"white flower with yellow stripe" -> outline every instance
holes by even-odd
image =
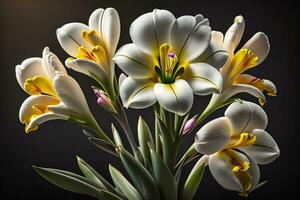
[[[25,124],[25,131],[28,133],[37,129],[39,125],[47,121],[57,119],[72,120],[84,125],[92,127],[90,128],[95,128],[95,120],[92,115],[87,104],[85,97],[78,83],[71,77],[67,73],[64,67],[55,54],[49,51],[49,47],[45,47],[42,58],[35,57],[24,60],[21,64],[16,66],[16,77],[18,82],[22,89],[30,95],[23,103],[20,109],[19,116],[21,123]]]
[[[265,97],[262,92],[266,91],[267,94],[271,96],[276,96],[277,91],[275,85],[270,81],[265,79],[261,79],[248,74],[243,74],[247,70],[253,68],[260,64],[264,61],[268,54],[270,49],[270,46],[268,38],[264,33],[260,32],[257,33],[249,40],[244,45],[240,50],[236,51],[236,47],[238,46],[243,34],[245,27],[245,22],[243,16],[237,16],[234,21],[233,25],[229,28],[225,35],[225,36],[220,32],[216,31],[212,31],[212,42],[221,46],[228,51],[228,59],[224,66],[220,70],[224,81],[222,93],[218,98],[221,98],[223,101],[238,93],[244,92],[249,93],[258,98],[261,105],[265,104]],[[216,98],[216,94],[214,98]]]
[[[155,9],[153,12],[147,13],[139,17],[131,24],[130,31],[130,35],[133,43],[127,44],[121,47],[117,52],[114,59],[118,66],[129,76],[125,79],[121,79],[120,94],[125,107],[138,108],[144,108],[153,105],[157,100],[162,107],[171,112],[183,115],[189,111],[193,103],[193,93],[197,95],[207,95],[213,93],[219,93],[222,88],[222,77],[216,68],[223,66],[227,58],[227,52],[215,45],[210,43],[211,37],[211,30],[208,20],[201,15],[193,16],[183,16],[176,19],[172,13],[166,10]]]
[[[94,11],[89,18],[88,26],[81,23],[69,23],[56,30],[57,36],[59,42],[62,47],[72,58],[66,59],[66,65],[74,70],[92,77],[104,86],[109,80],[111,83],[114,76],[114,64],[111,60],[116,50],[120,35],[120,20],[117,11],[113,8],[103,9],[101,8]]]
[[[198,131],[195,140],[195,149],[202,154],[209,155],[208,162],[209,167],[212,174],[219,184],[229,190],[239,191],[242,195],[246,195],[254,189],[259,184],[260,173],[257,164],[266,164],[271,162],[279,156],[280,151],[275,141],[265,130],[268,121],[267,116],[263,109],[259,105],[246,101],[236,102],[230,105],[225,112],[225,116],[216,119],[209,122]]]

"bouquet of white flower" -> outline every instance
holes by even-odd
[[[95,10],[91,15],[87,25],[80,23],[69,23],[58,29],[56,33],[60,45],[71,57],[65,61],[65,65],[69,68],[89,76],[99,84],[92,87],[97,98],[97,103],[116,119],[123,130],[117,130],[112,123],[112,135],[105,133],[92,114],[79,84],[69,75],[57,56],[46,47],[42,54],[42,58],[35,57],[24,60],[21,64],[16,66],[16,78],[22,89],[30,95],[21,106],[19,116],[21,123],[25,124],[25,132],[29,133],[37,130],[39,125],[49,120],[62,119],[72,122],[81,126],[86,137],[99,148],[119,158],[124,167],[126,176],[110,164],[109,170],[113,183],[109,182],[82,159],[78,158],[78,165],[83,175],[78,175],[71,172],[51,168],[33,167],[35,171],[51,183],[69,191],[89,195],[98,199],[159,200],[191,200],[195,196],[206,166],[220,185],[229,190],[237,191],[240,195],[245,196],[266,182],[260,182],[260,172],[257,164],[268,164],[279,156],[279,149],[275,141],[265,130],[268,121],[267,116],[262,107],[266,100],[264,93],[276,97],[276,87],[271,81],[254,77],[243,72],[258,65],[266,58],[270,48],[267,36],[261,32],[256,33],[240,50],[236,50],[244,32],[245,24],[243,16],[237,16],[225,35],[218,31],[212,31],[208,19],[200,14],[193,16],[188,15],[177,18],[169,11],[156,9],[137,18],[130,26],[130,35],[133,43],[126,44],[117,50],[120,33],[120,20],[117,11],[112,8]],[[137,134],[133,132],[126,115],[126,108],[142,109],[150,106],[154,108],[155,127],[153,131],[141,117],[138,121]],[[204,110],[191,118],[190,113],[195,95],[212,95],[211,100]],[[223,117],[220,117],[200,126],[204,119],[213,112],[228,105]],[[178,153],[185,137],[195,137],[194,142],[182,156]],[[260,105],[235,97],[240,93],[248,93],[258,98]],[[186,165],[197,159],[187,178],[181,174]],[[127,150],[123,145],[123,133],[132,148]],[[117,78],[115,72],[115,63],[124,73]],[[196,135],[192,136],[195,129]]]

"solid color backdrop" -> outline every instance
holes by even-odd
[[[266,166],[261,166],[261,180],[270,180],[266,185],[249,196],[249,199],[268,199],[278,197],[288,197],[293,194],[295,200],[299,193],[297,185],[299,176],[299,134],[296,127],[299,120],[296,108],[299,79],[299,30],[299,14],[297,6],[285,1],[261,1],[256,0],[246,1],[186,0],[182,1],[168,0],[157,1],[101,0],[1,0],[0,5],[0,75],[1,97],[0,101],[1,111],[0,118],[1,123],[0,144],[1,159],[0,168],[0,199],[93,199],[89,197],[67,192],[50,184],[35,173],[30,165],[36,165],[63,169],[79,173],[76,163],[76,155],[80,156],[97,169],[103,176],[108,177],[108,167],[109,163],[122,170],[119,160],[108,155],[91,144],[83,135],[80,128],[64,121],[54,121],[41,125],[37,132],[28,135],[24,134],[24,126],[18,121],[18,113],[20,105],[27,96],[18,85],[15,76],[15,66],[30,57],[41,56],[42,49],[47,46],[64,61],[68,56],[62,49],[57,41],[55,33],[56,29],[67,23],[76,21],[86,23],[90,14],[99,7],[114,7],[118,10],[121,20],[122,30],[119,46],[130,42],[128,30],[132,21],[145,12],[150,12],[155,8],[162,8],[167,9],[174,13],[177,17],[185,14],[194,15],[200,13],[209,18],[211,25],[214,30],[226,31],[232,23],[235,16],[241,14],[246,19],[246,29],[241,44],[245,42],[258,31],[264,31],[269,37],[272,48],[268,57],[259,67],[251,70],[251,74],[274,81],[278,89],[278,96],[268,98],[268,102],[264,107],[269,117],[269,124],[266,130],[273,135],[281,150],[281,157],[274,162]],[[196,199],[241,199],[236,193],[222,189],[207,170],[199,188]],[[96,99],[90,87],[95,82],[87,77],[69,70],[70,74],[76,78],[84,90],[92,111],[108,133],[112,118],[96,104]],[[143,111],[129,109],[129,114],[133,130],[135,130],[139,112],[149,124],[153,124],[152,115],[154,111],[150,108]],[[198,96],[193,112],[200,111],[210,98]],[[208,117],[212,119],[222,115],[224,109]],[[191,134],[185,144],[190,144],[194,138]],[[246,99],[257,100],[246,94]],[[185,171],[190,171],[191,164]]]

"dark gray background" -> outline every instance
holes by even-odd
[[[93,166],[106,177],[109,162],[121,169],[119,161],[96,148],[85,139],[80,128],[63,121],[50,122],[41,126],[37,132],[25,136],[23,125],[18,122],[18,111],[21,104],[27,96],[18,85],[15,76],[15,65],[20,63],[28,57],[41,56],[42,49],[47,45],[64,61],[68,56],[61,48],[56,39],[55,30],[66,23],[75,21],[87,23],[88,18],[92,11],[100,7],[115,7],[118,11],[121,18],[122,30],[120,45],[130,42],[128,31],[131,22],[140,15],[155,8],[165,8],[173,12],[177,17],[186,14],[194,15],[200,13],[209,18],[213,29],[224,31],[232,24],[234,16],[241,14],[246,18],[246,28],[242,44],[257,31],[264,31],[269,37],[271,44],[271,51],[265,62],[249,73],[273,80],[278,88],[278,97],[268,98],[269,102],[265,105],[269,118],[269,123],[267,130],[276,140],[281,150],[281,157],[270,165],[261,167],[262,180],[270,180],[265,187],[250,195],[249,199],[259,199],[275,197],[287,197],[291,195],[298,195],[296,184],[299,177],[299,134],[296,130],[296,124],[299,120],[296,110],[296,105],[298,89],[299,57],[299,16],[296,6],[286,1],[272,2],[252,1],[230,1],[202,0],[166,1],[92,0],[74,0],[70,1],[54,0],[0,0],[0,36],[1,104],[1,123],[0,146],[1,157],[0,170],[0,195],[2,199],[52,199],[56,198],[73,199],[91,199],[88,197],[67,192],[50,184],[37,175],[32,169],[31,165],[37,165],[65,169],[79,173],[74,156],[79,155]],[[95,84],[92,80],[73,71],[69,71],[80,83],[88,99],[91,109],[104,129],[108,131],[112,119],[95,102],[95,98],[89,86]],[[207,170],[198,192],[197,198],[210,199],[224,198],[229,199],[240,199],[236,193],[228,191],[219,186]],[[201,110],[209,98],[198,98],[194,111]],[[152,110],[148,108],[145,112],[140,112],[147,122],[152,123]],[[138,111],[129,110],[130,121],[135,126]],[[219,111],[210,118],[221,116],[223,111]],[[193,138],[192,134],[186,144],[190,144]],[[247,98],[256,101],[252,97]]]

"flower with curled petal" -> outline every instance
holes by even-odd
[[[57,30],[56,34],[59,42],[62,47],[72,58],[66,59],[66,66],[74,70],[92,77],[104,87],[108,88],[107,84],[113,82],[114,74],[114,64],[111,60],[116,50],[120,35],[120,20],[117,11],[113,8],[103,9],[101,8],[94,11],[89,18],[88,26],[81,23],[70,23],[66,24]],[[113,90],[112,86],[107,90]]]
[[[144,108],[152,105],[157,101],[165,109],[171,112],[183,115],[189,111],[193,103],[193,92],[197,95],[207,95],[213,93],[219,93],[222,88],[222,77],[216,68],[223,66],[227,58],[227,53],[216,45],[211,43],[211,30],[208,20],[201,15],[193,16],[183,16],[176,19],[172,13],[166,10],[155,9],[153,12],[147,13],[139,17],[131,24],[130,31],[130,35],[133,42],[122,46],[113,58],[118,65],[128,76],[121,84],[120,89],[121,98],[125,107],[140,108]]]
[[[72,120],[84,125],[91,125],[93,128],[95,124],[95,120],[92,115],[87,104],[85,97],[78,83],[71,77],[67,73],[64,67],[55,54],[49,51],[49,47],[45,47],[42,58],[35,57],[24,60],[21,64],[16,66],[16,77],[18,82],[22,89],[30,95],[23,103],[20,109],[19,116],[21,123],[25,124],[25,132],[28,133],[37,129],[39,125],[47,121],[57,119]]]
[[[244,195],[246,195],[254,189],[258,185],[260,174],[257,164],[266,164],[271,162],[278,157],[280,151],[275,141],[265,130],[268,121],[267,116],[263,109],[258,105],[251,102],[243,101],[242,103],[238,102],[232,103],[225,112],[225,116],[216,119],[209,122],[198,131],[195,140],[195,149],[202,154],[209,155],[208,163],[211,173],[220,185],[227,189],[237,191]]]
[[[266,91],[268,95],[272,96],[276,96],[277,90],[274,84],[270,81],[265,79],[261,79],[248,74],[244,74],[245,71],[255,67],[264,61],[268,54],[270,49],[270,46],[268,38],[265,34],[261,32],[257,32],[240,50],[236,51],[236,47],[237,47],[243,35],[245,27],[245,22],[243,16],[236,16],[233,25],[229,28],[225,35],[225,36],[220,32],[216,31],[212,31],[212,42],[221,46],[228,51],[228,59],[224,66],[220,70],[223,77],[224,83],[222,93],[219,95],[214,95],[215,101],[224,101],[234,95],[239,93],[244,92],[248,93],[258,98],[261,105],[265,104],[265,97],[262,92]]]

